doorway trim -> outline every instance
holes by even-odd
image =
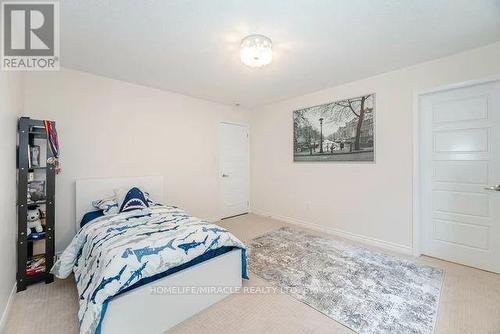
[[[413,163],[412,178],[412,222],[411,235],[412,247],[411,245],[413,256],[416,257],[422,255],[421,248],[421,231],[423,222],[421,221],[420,206],[421,187],[420,170],[420,125],[420,97],[430,94],[477,85],[500,81],[500,74],[479,79],[469,80],[456,83],[448,84],[422,90],[414,91],[413,95],[412,128]]]

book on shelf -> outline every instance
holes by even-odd
[[[26,269],[26,275],[30,277],[35,276],[41,273],[45,272],[45,257],[42,253],[41,255],[35,255],[28,259]]]

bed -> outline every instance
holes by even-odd
[[[94,220],[80,229],[80,222],[84,214],[92,210],[91,202],[117,188],[127,188],[138,187],[149,192],[151,198],[163,199],[163,178],[159,176],[147,177],[76,180],[76,222],[77,234],[54,267],[53,271],[59,277],[67,276],[69,271],[74,271],[80,300],[80,333],[161,333],[233,293],[238,291],[242,284],[242,277],[246,277],[246,257],[244,245],[226,230],[193,217],[176,207],[153,206],[143,213],[136,210]]]

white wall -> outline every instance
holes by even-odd
[[[302,96],[251,111],[251,204],[254,212],[303,223],[310,226],[376,241],[409,252],[412,235],[412,112],[414,91],[500,74],[500,42],[486,47]],[[198,216],[210,219],[219,218],[217,166],[217,125],[219,121],[249,122],[247,112],[219,104],[79,72],[64,69],[60,72],[28,73],[25,82],[25,115],[37,118],[50,118],[56,121],[61,140],[63,173],[57,177],[56,248],[60,250],[67,245],[74,234],[74,182],[77,178],[146,175],[165,175],[166,203],[181,206]],[[292,110],[372,92],[377,94],[376,128],[377,162],[372,164],[292,163]]]
[[[16,149],[17,117],[22,111],[22,75],[18,73],[8,72],[2,72],[0,75],[0,131],[1,135],[0,146],[0,155],[2,158],[0,165],[0,184],[2,189],[0,193],[0,307],[0,316],[3,315],[11,292],[15,281],[16,273],[16,250],[15,250],[17,218],[16,211]],[[2,319],[0,326],[4,324]]]
[[[60,138],[63,171],[56,179],[56,249],[61,250],[69,243],[75,232],[74,224],[75,208],[74,181],[78,178],[154,175],[163,175],[165,182],[165,203],[182,207],[197,216],[207,219],[214,219],[220,217],[218,201],[218,180],[217,131],[219,122],[224,121],[247,123],[248,115],[244,110],[181,95],[70,70],[64,69],[59,72],[40,72],[27,74],[25,84],[25,115],[34,118],[55,120]]]
[[[412,244],[412,128],[413,94],[424,89],[500,74],[500,42],[489,46],[328,89],[252,110],[251,122],[252,126],[251,147],[252,160],[251,191],[252,211],[286,220],[293,221],[348,236],[357,237],[403,251],[409,251]],[[376,93],[376,164],[314,163],[292,163],[293,141],[292,110],[329,102],[344,98],[358,96],[367,93]]]

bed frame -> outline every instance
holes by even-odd
[[[198,264],[120,295],[110,301],[102,325],[102,334],[129,333],[161,333],[228,296],[242,286],[241,272],[242,274],[241,250],[237,249]],[[145,177],[90,179],[76,180],[76,228],[79,229],[79,223],[85,213],[92,210],[91,201],[100,198],[113,194],[113,189],[117,188],[137,186],[149,192],[153,199],[164,200],[163,193],[163,176],[149,176]],[[225,293],[183,294],[175,294],[164,293],[169,287],[231,287]]]

